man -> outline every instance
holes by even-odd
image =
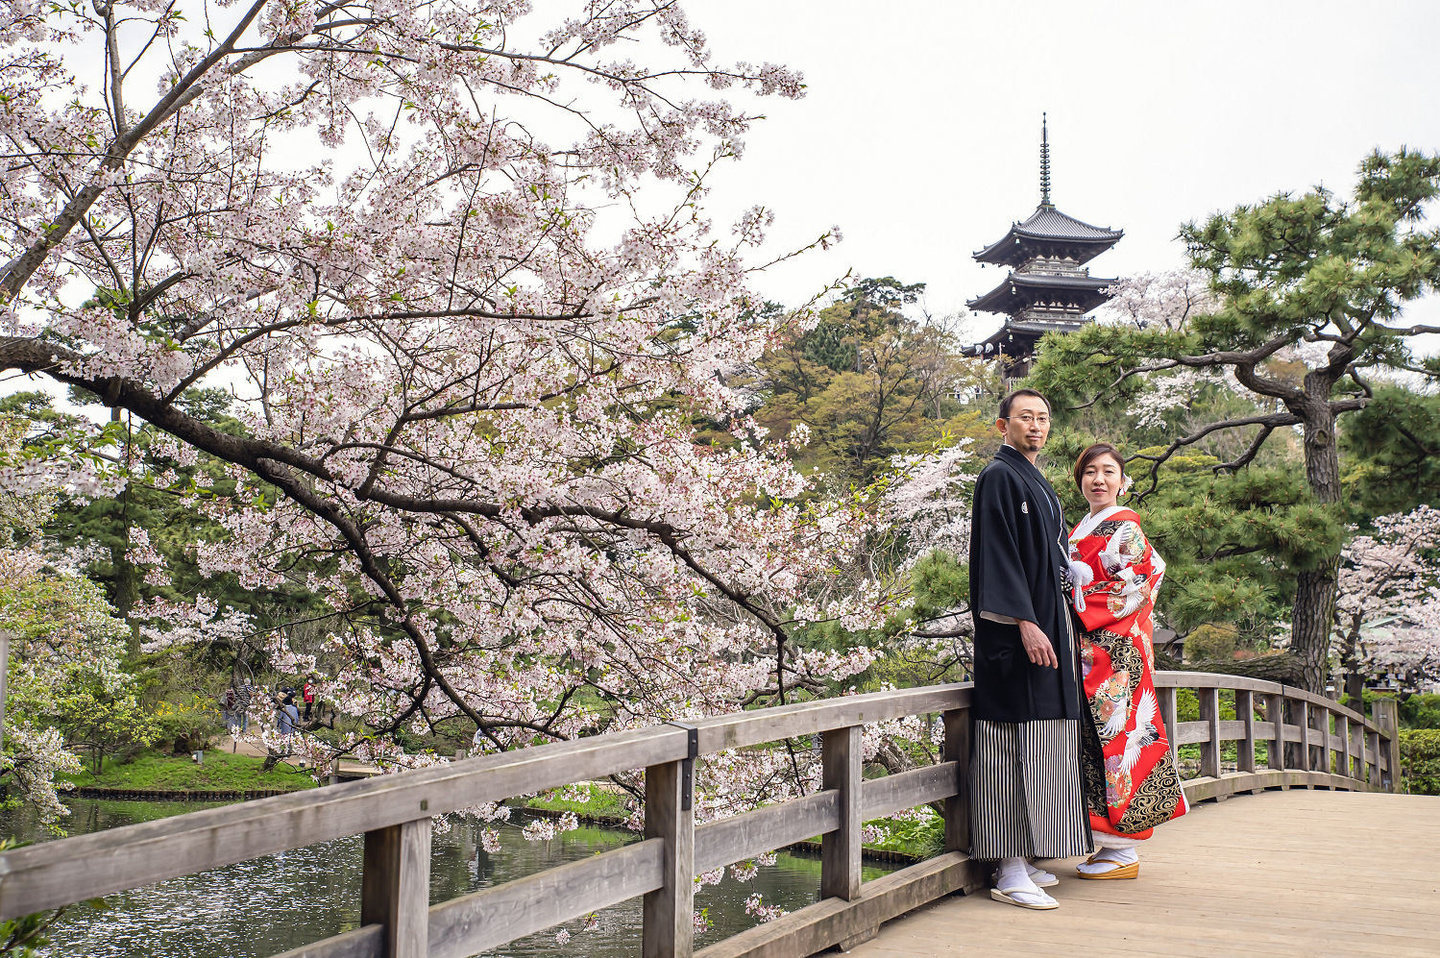
[[[1078,663],[1062,579],[1069,557],[1063,544],[1066,531],[1058,497],[1035,464],[1050,429],[1050,405],[1040,393],[1022,388],[1002,400],[996,425],[1004,444],[976,481],[970,545],[970,602],[975,628],[972,707],[973,747],[970,781],[972,858],[998,862],[993,898],[1026,908],[1051,909],[1058,903],[1039,887],[1056,884],[1055,876],[1034,867],[1028,859],[1069,857],[1092,851],[1092,841],[1081,783],[1080,744],[1082,709]]]

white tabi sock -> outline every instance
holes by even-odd
[[[1023,857],[1013,857],[999,860],[995,881],[995,887],[1007,891],[1025,891],[1039,893],[1039,889],[1035,884],[1028,871],[1028,864]]]

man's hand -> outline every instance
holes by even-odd
[[[1053,647],[1049,639],[1036,623],[1022,620],[1018,622],[1023,647],[1030,661],[1034,664],[1058,669],[1059,663]]]

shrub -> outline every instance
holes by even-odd
[[[1176,705],[1176,722],[1198,721],[1200,716],[1198,695],[1194,689],[1181,688],[1177,690]],[[1167,730],[1167,733],[1173,736],[1175,734],[1174,730]]]
[[[1399,705],[1399,716],[1402,727],[1417,729],[1440,729],[1440,694],[1416,694],[1406,697]]]
[[[1230,625],[1202,624],[1190,632],[1185,638],[1185,652],[1186,660],[1192,662],[1225,661],[1233,659],[1237,648],[1238,632]]]
[[[170,744],[175,754],[187,754],[196,750],[205,748],[211,739],[223,732],[223,722],[214,699],[193,695],[181,695],[171,700],[160,701],[151,715],[159,730],[158,741]]]
[[[1402,784],[1405,791],[1413,794],[1440,795],[1440,729],[1400,730],[1400,742],[1402,773]]]

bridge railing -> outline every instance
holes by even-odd
[[[1199,776],[1185,783],[1186,796],[1193,801],[1208,799],[1224,800],[1233,794],[1276,787],[1294,787],[1395,790],[1399,777],[1398,710],[1393,699],[1376,699],[1373,720],[1329,698],[1273,682],[1215,673],[1159,672],[1155,678],[1162,718],[1170,736],[1172,751],[1187,745],[1199,745]],[[1193,689],[1198,700],[1199,720],[1177,722],[1177,697],[1180,689]],[[1225,718],[1221,692],[1233,693],[1233,718]],[[1235,766],[1223,761],[1225,742],[1235,742]],[[1257,746],[1263,747],[1266,764],[1260,765]]]
[[[605,735],[227,806],[0,853],[0,920],[349,835],[364,833],[360,928],[284,953],[286,958],[461,958],[635,897],[642,897],[644,958],[692,956],[694,875],[821,835],[821,901],[702,949],[700,958],[728,958],[754,954],[802,956],[873,937],[882,922],[950,893],[982,887],[985,875],[965,853],[970,841],[963,789],[970,752],[969,684],[955,684],[844,697]],[[1272,683],[1198,673],[1158,673],[1161,706],[1176,745],[1201,744],[1201,774],[1184,786],[1192,801],[1270,787],[1383,788],[1398,779],[1394,702],[1377,707],[1378,725],[1324,698]],[[644,767],[646,822],[641,841],[438,904],[429,905],[431,820],[432,816]],[[693,806],[695,760],[707,754],[820,735],[824,787],[811,795],[697,826]],[[940,855],[861,884],[861,822],[931,802],[944,809],[945,849]],[[945,731],[939,764],[879,778],[862,777],[861,732],[865,725],[912,715],[940,716]],[[1199,695],[1201,720],[1175,723],[1177,689],[1189,687]],[[1221,720],[1220,690],[1233,690],[1237,719]],[[1237,741],[1238,770],[1221,768],[1223,742]],[[1258,742],[1271,742],[1269,768],[1255,768]],[[1286,768],[1286,742],[1301,760]]]

